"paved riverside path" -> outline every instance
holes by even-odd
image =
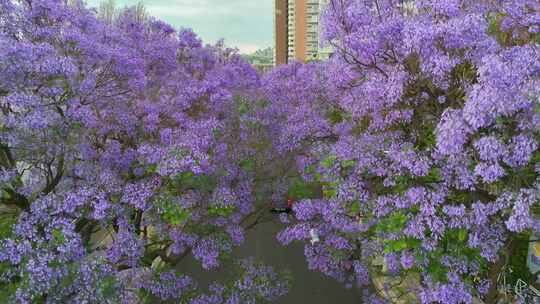
[[[346,289],[343,285],[320,273],[309,270],[303,254],[304,248],[303,244],[292,244],[287,247],[280,245],[274,237],[283,227],[277,219],[273,222],[261,223],[247,233],[244,245],[236,249],[233,254],[236,257],[245,257],[252,256],[268,265],[272,266],[276,269],[288,269],[292,272],[293,282],[290,293],[274,303],[282,304],[361,304],[360,291],[353,289]],[[200,271],[200,264],[194,261],[192,257],[187,257],[179,266],[179,271],[185,271],[199,280],[200,284],[203,286],[212,280],[218,280],[225,277],[224,272],[206,272]]]

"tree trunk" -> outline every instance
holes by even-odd
[[[499,275],[507,263],[509,258],[515,250],[517,241],[513,238],[510,238],[506,243],[502,250],[502,253],[498,261],[491,265],[490,270],[489,268],[488,278],[491,283],[491,285],[486,296],[485,301],[487,303],[496,303],[499,298],[499,293],[498,289],[497,282]]]

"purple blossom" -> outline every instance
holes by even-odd
[[[476,166],[474,171],[476,175],[479,175],[485,183],[491,183],[496,181],[500,178],[506,175],[506,173],[504,169],[498,164],[481,163]]]
[[[480,159],[484,161],[498,161],[505,153],[505,146],[495,137],[492,136],[488,137],[483,137],[479,140],[475,141],[474,146],[480,155]]]
[[[463,113],[458,110],[447,110],[441,118],[441,121],[437,129],[437,147],[442,154],[456,154],[461,152],[463,145],[467,142],[469,134],[471,133],[471,129],[463,118]]]
[[[415,266],[415,259],[414,255],[410,252],[403,252],[400,257],[400,262],[401,266],[405,269],[410,269]]]
[[[538,145],[537,141],[529,137],[522,135],[518,135],[512,139],[510,146],[509,152],[505,155],[504,160],[507,164],[513,167],[523,166],[527,164],[530,160],[534,152],[538,150]]]

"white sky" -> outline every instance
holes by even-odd
[[[151,15],[172,25],[176,28],[185,27],[191,28],[202,38],[205,43],[213,43],[223,37],[228,46],[238,47],[242,53],[250,53],[273,45],[273,0],[142,0],[145,6]],[[128,6],[136,4],[139,0],[116,0],[118,7]],[[86,0],[89,6],[99,6],[100,0]]]

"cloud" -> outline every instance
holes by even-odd
[[[209,1],[175,0],[168,3],[158,3],[162,1],[147,1],[146,5],[150,13],[155,16],[164,17],[176,17],[180,18],[185,17],[196,17],[203,18],[208,16],[231,15],[229,16],[240,15],[243,13],[237,10],[232,5],[214,5]]]
[[[145,0],[143,2],[150,14],[171,24],[176,27],[190,27],[207,43],[213,43],[224,37],[227,45],[238,47],[243,52],[250,52],[254,49],[264,48],[273,45],[272,39],[273,31],[273,0]],[[116,0],[119,7],[135,5],[139,0]],[[100,0],[90,0],[88,5],[95,6],[99,4]]]
[[[245,44],[240,43],[240,44],[233,45],[239,49],[240,53],[246,54],[250,54],[262,48],[260,45],[256,44]]]

